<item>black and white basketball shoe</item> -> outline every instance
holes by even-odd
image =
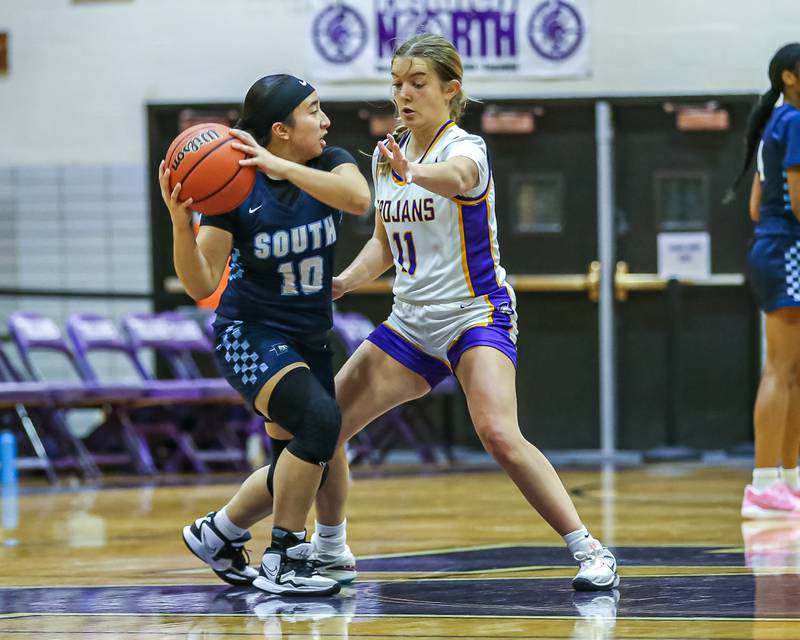
[[[182,534],[183,540],[189,550],[206,564],[224,581],[234,586],[249,585],[257,578],[259,572],[254,568],[249,566],[249,557],[243,545],[251,539],[249,532],[237,539],[231,541],[223,535],[214,524],[214,519],[215,512],[210,512],[190,525],[184,526]]]
[[[338,581],[321,575],[317,570],[312,545],[300,539],[291,532],[277,527],[272,529],[272,544],[263,555],[258,577],[253,582],[253,586],[269,593],[288,596],[324,596],[339,593],[341,586]]]

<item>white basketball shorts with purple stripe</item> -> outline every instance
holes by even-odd
[[[464,352],[475,346],[489,346],[503,353],[516,365],[517,316],[515,295],[512,288],[507,285],[491,294],[459,301],[436,304],[417,305],[395,299],[392,311],[388,319],[374,330],[367,339],[403,365],[422,376],[433,388],[455,370]]]

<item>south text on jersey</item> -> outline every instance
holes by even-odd
[[[271,232],[260,232],[254,238],[254,254],[256,258],[265,259],[272,257],[281,258],[291,253],[297,255],[312,250],[333,245],[337,238],[336,229],[333,217],[330,215],[323,219],[288,229]]]

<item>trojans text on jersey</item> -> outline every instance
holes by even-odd
[[[415,222],[432,221],[435,217],[434,200],[431,198],[410,199],[393,200],[378,200],[377,203],[378,210],[384,222]]]

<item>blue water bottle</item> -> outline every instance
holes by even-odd
[[[0,433],[0,483],[4,487],[15,486],[17,482],[16,453],[16,440],[14,434],[10,432],[5,431]]]

